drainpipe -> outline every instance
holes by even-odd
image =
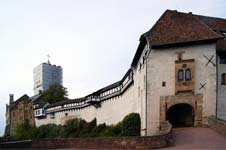
[[[216,118],[218,118],[218,55],[216,52],[216,107],[215,112],[216,110],[215,115],[216,113]]]
[[[150,45],[147,37],[145,37],[148,47],[148,50],[145,63],[146,63],[146,68],[144,69],[146,69],[145,84],[145,127],[146,125],[145,129],[146,127],[145,134],[147,137],[147,106],[148,108],[147,103],[147,81],[148,83],[147,78],[148,80],[147,75],[147,70],[148,66],[147,68],[148,62],[147,64],[149,53],[150,55],[151,47]]]
[[[145,134],[147,137],[147,58],[146,61],[146,69],[145,67],[146,71],[145,82],[145,125],[146,131],[145,129]]]

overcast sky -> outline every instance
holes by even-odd
[[[5,126],[5,105],[9,100],[9,94],[13,93],[16,100],[25,93],[33,97],[33,69],[41,63],[47,61],[46,55],[50,54],[50,61],[52,64],[61,65],[63,69],[63,81],[69,92],[69,98],[74,98],[84,96],[105,86],[121,79],[129,68],[139,42],[140,35],[150,29],[160,16],[166,9],[170,9],[185,12],[192,12],[196,14],[226,18],[226,0],[154,0],[82,0],[2,0],[0,2],[0,49],[1,53],[0,66],[1,73],[0,78],[0,135],[3,134]]]

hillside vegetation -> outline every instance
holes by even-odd
[[[39,127],[32,127],[27,123],[19,125],[16,130],[16,134],[13,138],[13,139],[18,140],[33,139],[44,138],[72,138],[79,137],[83,138],[88,137],[107,137],[128,136],[140,136],[141,126],[141,124],[140,115],[136,113],[132,113],[128,115],[123,119],[123,120],[115,125],[106,125],[105,123],[97,125],[96,118],[89,122],[86,122],[85,120],[78,118],[70,120],[64,125],[59,125],[51,124],[43,125]]]

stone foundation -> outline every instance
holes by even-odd
[[[35,149],[87,149],[157,149],[172,146],[173,144],[173,137],[171,133],[172,132],[169,133],[164,135],[158,136],[154,136],[134,137],[124,137],[104,138],[83,138],[63,139],[51,139],[33,140],[32,143],[32,148]]]

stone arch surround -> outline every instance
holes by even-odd
[[[166,114],[169,109],[170,108],[175,105],[180,104],[187,104],[193,107],[194,113],[195,114],[194,119],[194,126],[200,126],[202,125],[202,121],[203,103],[203,95],[201,94],[178,94],[180,95],[165,96],[161,96],[160,99],[160,122],[162,122],[166,121]]]

